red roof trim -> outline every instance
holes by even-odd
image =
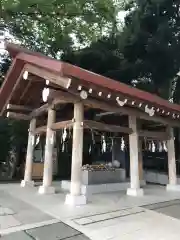
[[[63,73],[89,82],[109,89],[109,91],[116,91],[122,94],[127,95],[133,98],[138,99],[141,101],[145,101],[151,103],[152,105],[157,104],[160,108],[160,106],[171,109],[175,111],[180,111],[180,105],[171,103],[168,101],[155,95],[141,90],[123,83],[114,80],[97,74],[78,67],[65,63],[67,64],[63,64]]]
[[[13,57],[15,57],[25,63],[36,65],[37,67],[44,68],[50,71],[53,71],[65,76],[74,77],[83,81],[97,85],[100,87],[106,88],[110,91],[115,91],[128,96],[135,100],[144,101],[149,104],[156,105],[156,107],[160,107],[169,109],[169,111],[175,111],[180,112],[180,105],[171,103],[155,95],[149,93],[130,86],[116,81],[86,70],[76,66],[56,60],[52,58],[47,57],[39,53],[35,53],[33,52],[18,46],[14,44],[7,44],[7,49]],[[19,65],[19,61],[15,63],[17,68],[24,67]],[[13,74],[14,69],[11,69],[9,74]],[[8,81],[8,76],[5,80]],[[6,81],[4,85],[2,88],[6,85]],[[0,94],[0,101],[1,99],[1,92]],[[2,106],[0,103],[0,107]]]

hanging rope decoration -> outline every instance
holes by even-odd
[[[148,140],[144,139],[145,149],[146,151],[155,152],[161,152],[165,151],[166,152],[168,151],[167,147],[167,143],[166,141],[160,142],[162,141],[148,141],[148,144],[147,141]]]
[[[37,135],[36,140],[35,146],[37,146],[39,144],[40,140],[40,135]]]
[[[152,141],[152,152],[155,152],[156,151],[156,147],[154,141]]]
[[[163,148],[166,153],[168,150],[166,145],[166,141],[163,141]]]
[[[62,144],[62,152],[66,151],[65,150],[65,142],[67,138],[67,130],[66,126],[63,130],[61,142]]]
[[[106,152],[106,148],[107,146],[104,134],[101,136],[101,140],[102,148],[101,149],[102,153],[105,153]]]
[[[125,142],[123,136],[121,139],[121,150],[124,151],[125,149]]]
[[[89,154],[91,154],[92,150],[91,143],[89,146]]]

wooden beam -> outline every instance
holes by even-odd
[[[64,121],[53,123],[51,129],[55,131],[62,129],[66,127],[68,128],[72,128],[73,126],[73,121],[71,120],[66,120],[68,121]],[[36,128],[35,133],[37,134],[41,134],[46,132],[47,128],[47,126],[43,126]]]
[[[114,132],[120,132],[130,134],[132,133],[132,129],[131,129],[127,127],[118,126],[114,125],[111,125],[103,123],[90,120],[84,120],[84,125],[85,129],[87,127],[94,129],[101,130],[101,131]]]
[[[90,120],[84,120],[83,125],[84,123],[84,128],[89,128],[96,129],[101,131],[112,132],[116,132],[130,134],[132,133],[132,129],[131,128],[113,125],[111,125],[103,123]],[[138,131],[138,133],[139,137],[148,137],[148,138],[164,140],[168,139],[168,135],[167,132],[154,132],[143,130]],[[53,123],[51,128],[55,131],[62,129],[66,127],[68,128],[72,128],[74,123],[73,120],[66,120],[68,121],[64,121]],[[47,126],[43,126],[36,128],[35,133],[37,134],[41,134],[46,132],[47,128]]]
[[[10,94],[6,100],[6,101],[0,113],[1,116],[6,110],[6,108],[9,101],[10,103],[11,97],[12,99],[13,94],[18,87],[19,83],[20,82],[24,72],[24,66],[23,68],[19,74],[17,75],[19,76],[12,76],[17,78],[17,80],[15,84],[12,89]],[[16,59],[15,59],[10,67],[9,71],[8,72],[4,81],[4,84],[9,77],[10,74],[11,76],[11,71],[14,67],[14,66],[16,63]],[[3,88],[3,87],[4,86],[0,87]]]
[[[30,112],[33,110],[31,108],[24,106],[20,105],[8,104],[7,107],[7,111],[19,111],[26,112]]]
[[[29,115],[18,113],[11,112],[7,112],[7,117],[12,119],[23,120],[31,120],[31,117]]]
[[[51,105],[53,109],[54,108],[59,104],[63,104],[68,102],[63,100],[58,99],[54,99],[51,103],[47,103],[41,106],[41,107],[34,110],[30,113],[30,116],[33,117],[37,117],[47,112],[50,105]]]
[[[41,106],[41,107],[36,109],[31,112],[30,116],[33,117],[37,117],[45,113],[46,112],[47,112],[49,105],[48,103],[45,104]]]
[[[104,112],[96,114],[94,119],[96,120],[100,120],[102,118],[100,117],[106,116],[113,115],[116,113],[112,112]]]
[[[140,130],[138,133],[139,136],[142,137],[146,137],[154,139],[166,140],[168,139],[168,135],[167,132],[160,132],[150,131],[144,130]]]
[[[71,100],[65,99],[63,99],[63,95],[59,100],[59,98],[55,98],[52,102],[51,104],[54,106],[60,105],[61,104],[70,103],[74,102],[70,99]]]
[[[151,117],[147,114],[134,109],[131,109],[127,107],[117,107],[113,106],[110,104],[103,102],[101,102],[98,100],[93,99],[93,100],[88,99],[84,101],[85,104],[92,108],[98,108],[106,111],[110,111],[111,110],[113,112],[122,114],[123,113],[125,115],[131,115],[135,116],[140,119],[144,119],[150,121],[160,122],[166,125],[176,126],[180,126],[180,121],[167,119],[162,117],[157,116],[153,116]]]
[[[110,125],[99,122],[88,120],[84,120],[84,128],[88,128],[97,129],[102,131],[113,132],[121,132],[129,134],[133,131],[130,128],[119,126],[114,125]],[[63,121],[52,124],[52,130],[56,131],[62,129],[66,127],[68,128],[72,128],[74,123],[73,120],[66,120],[68,121]],[[40,126],[42,127],[38,127],[35,131],[36,134],[40,134],[41,133],[46,132],[46,126]]]
[[[42,126],[35,129],[35,134],[41,134],[46,132],[47,128],[47,126]]]
[[[19,104],[24,97],[28,91],[30,87],[32,82],[29,80],[29,81],[22,94],[20,95],[19,102]]]
[[[66,120],[68,121],[64,121],[58,122],[53,124],[52,127],[53,130],[57,130],[62,129],[66,127],[68,128],[72,128],[73,126],[73,121],[71,120]]]
[[[71,94],[71,93],[61,91],[61,90],[55,91],[57,90],[53,90],[52,92],[51,90],[49,97],[51,98],[56,97],[56,100],[65,100],[73,103],[79,101],[83,101],[84,105],[85,105],[91,108],[95,108],[103,110],[108,112],[110,111],[119,114],[129,115],[133,115],[140,119],[144,119],[150,121],[158,122],[162,123],[166,125],[176,126],[179,127],[180,125],[180,121],[168,119],[163,117],[157,116],[156,115],[151,117],[146,113],[145,112],[141,112],[135,109],[131,109],[128,107],[122,106],[124,107],[117,107],[111,104],[94,99],[89,98],[85,100],[82,100],[79,96]]]
[[[41,78],[46,79],[43,81],[48,80],[53,83],[55,83],[55,84],[64,88],[67,89],[70,87],[71,83],[72,80],[69,78],[60,76],[60,73],[58,72],[50,72],[46,70],[43,68],[39,68],[30,64],[25,64],[25,70],[35,75],[40,77]]]

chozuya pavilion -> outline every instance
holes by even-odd
[[[70,192],[66,196],[65,203],[72,205],[79,205],[87,203],[87,195],[82,193],[82,184],[83,144],[85,144],[85,136],[89,129],[116,134],[122,134],[129,138],[130,177],[130,183],[127,189],[127,194],[133,196],[143,196],[143,190],[140,183],[142,177],[141,138],[146,137],[152,139],[159,139],[167,142],[169,182],[166,189],[175,191],[180,189],[177,183],[174,140],[173,131],[173,127],[180,127],[180,106],[169,102],[159,97],[105,77],[99,75],[64,62],[59,61],[43,55],[39,53],[30,51],[14,44],[7,43],[6,48],[13,59],[12,64],[8,72],[0,92],[0,110],[1,114],[11,118],[29,121],[29,133],[24,178],[21,183],[21,187],[33,186],[32,175],[33,154],[35,143],[35,136],[43,134],[46,136],[44,160],[44,167],[42,184],[38,190],[40,194],[48,194],[55,193],[55,189],[52,185],[53,175],[53,162],[52,158],[55,139],[55,134],[58,130],[66,128],[72,129],[72,151]],[[110,171],[110,167],[102,167],[104,173]],[[101,117],[97,120],[94,115],[106,116],[103,121]],[[86,171],[90,174],[93,167],[89,166]],[[95,173],[101,174],[102,179],[102,172],[100,168]],[[109,181],[107,175],[104,175],[105,180]],[[147,128],[143,128],[144,122]],[[114,169],[113,175],[115,175],[116,169]]]

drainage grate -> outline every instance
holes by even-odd
[[[74,222],[80,225],[87,225],[96,223],[104,221],[112,220],[113,219],[125,217],[131,215],[139,214],[140,213],[145,212],[145,210],[137,208],[128,208],[126,209],[111,211],[103,213],[96,214],[92,215],[84,216],[86,217],[77,218],[73,219]]]

